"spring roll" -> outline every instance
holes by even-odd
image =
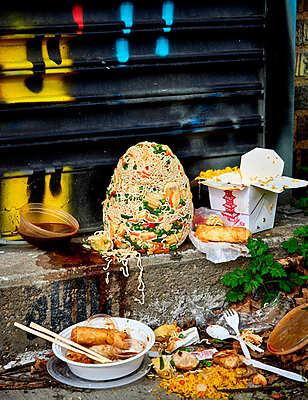
[[[198,226],[196,230],[195,235],[200,241],[207,242],[211,241],[218,242],[224,242],[237,243],[241,244],[243,243],[247,243],[249,237],[253,235],[251,233],[248,229],[241,227],[214,226],[208,226],[203,224]]]
[[[111,360],[112,360],[116,359],[115,352],[113,349],[113,346],[108,344],[103,344],[99,345],[95,345],[90,347],[90,349],[107,358]]]
[[[82,345],[90,346],[106,344],[113,345],[121,349],[129,349],[129,337],[127,333],[119,331],[115,329],[96,328],[92,327],[78,326],[72,329],[71,336],[71,340]]]
[[[91,359],[85,355],[77,352],[74,352],[70,350],[69,349],[66,353],[66,356],[69,360],[82,363],[89,364],[93,363],[92,359]]]

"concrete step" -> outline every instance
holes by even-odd
[[[137,291],[139,270],[134,260],[129,263],[129,276],[125,277],[119,265],[111,266],[108,283],[106,283],[107,273],[104,269],[106,265],[99,255],[88,253],[81,245],[82,237],[72,240],[71,246],[66,251],[42,251],[30,245],[0,247],[0,298],[2,334],[0,340],[0,364],[11,360],[16,354],[51,347],[45,341],[31,336],[13,326],[14,320],[27,325],[32,321],[58,332],[70,325],[85,319],[94,314],[102,313],[139,319],[153,327],[172,321],[184,322],[184,318],[192,319],[200,317],[209,309],[219,308],[223,305],[226,289],[219,281],[225,273],[234,269],[244,267],[248,261],[247,257],[242,257],[235,261],[221,264],[215,264],[206,260],[205,255],[195,249],[188,240],[176,253],[142,257],[145,292],[145,304],[141,304],[135,299],[141,299],[141,293]],[[280,257],[286,256],[280,244],[291,237],[296,227],[308,224],[308,217],[301,214],[291,214],[277,213],[276,228],[253,236],[264,238],[273,253]]]

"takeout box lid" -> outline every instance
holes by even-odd
[[[254,186],[266,190],[277,193],[283,192],[285,188],[294,188],[303,187],[308,185],[308,181],[282,176],[284,166],[284,162],[274,150],[261,148],[256,148],[241,156],[240,171],[227,173],[208,179],[200,179],[199,182],[207,186],[223,190],[234,190],[241,191],[250,186]]]

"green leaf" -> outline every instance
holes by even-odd
[[[280,263],[276,262],[275,262],[272,267],[271,267],[269,272],[272,277],[282,278],[283,277],[287,277],[287,273],[286,272]]]
[[[262,305],[263,307],[265,303],[270,303],[277,297],[278,293],[277,291],[268,291],[270,292],[265,292],[262,300]]]
[[[260,272],[261,276],[263,276],[269,273],[270,267],[268,266],[263,266],[261,271]]]
[[[257,275],[256,274],[255,279],[259,284],[263,284],[264,281],[262,277],[260,276],[262,275]]]
[[[258,289],[258,288],[260,285],[260,283],[255,280],[250,280],[249,282],[245,283],[244,287],[244,291],[245,293],[249,293],[254,289]]]
[[[226,286],[230,286],[233,288],[234,288],[241,285],[241,284],[250,279],[250,278],[249,274],[247,277],[248,271],[237,269],[233,270],[235,271],[226,274],[222,279],[222,283]]]
[[[245,295],[243,292],[238,289],[230,289],[226,294],[226,299],[231,302],[235,302],[240,301],[244,299]]]
[[[231,273],[228,273],[221,279],[222,283],[226,286],[231,286],[233,288],[238,286],[239,285],[238,278],[233,272],[229,272]]]
[[[291,291],[291,287],[289,285],[287,281],[283,280],[279,281],[279,286],[281,289],[282,290],[286,292],[290,292]]]
[[[297,236],[304,238],[308,238],[308,225],[305,226],[302,226],[297,228],[293,233],[296,237]]]
[[[296,272],[290,272],[289,276],[288,277],[289,280],[293,282],[297,285],[303,285],[305,282],[304,278],[303,280],[302,277]]]
[[[291,254],[297,252],[299,248],[298,242],[296,238],[292,237],[294,238],[291,238],[287,241],[283,242],[282,247],[286,250]]]
[[[272,254],[266,254],[264,257],[265,264],[268,266],[272,266],[274,262],[274,258]]]

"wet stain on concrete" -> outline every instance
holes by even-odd
[[[52,269],[60,269],[64,268],[66,269],[82,267],[93,266],[98,266],[102,267],[107,265],[107,262],[97,253],[90,251],[84,247],[81,243],[70,243],[68,246],[50,251],[38,257],[36,264],[41,267],[49,270]]]
[[[59,330],[59,324],[63,327],[73,324],[87,318],[91,315],[99,313],[111,315],[113,302],[118,303],[118,316],[124,317],[126,309],[127,283],[128,278],[124,276],[121,269],[122,265],[112,261],[107,271],[108,260],[104,259],[97,253],[89,250],[83,247],[82,243],[77,243],[71,242],[68,246],[48,251],[38,257],[36,263],[39,266],[49,271],[55,269],[59,271],[64,269],[68,271],[69,275],[67,276],[62,272],[58,282],[55,282],[55,275],[50,273],[45,276],[45,279],[51,282],[53,287],[49,299],[42,295],[27,316],[27,321],[32,321],[42,324],[47,317],[46,308],[49,308],[50,316],[50,324],[53,329]],[[42,301],[45,306],[41,307]],[[77,278],[75,274],[80,275]]]

